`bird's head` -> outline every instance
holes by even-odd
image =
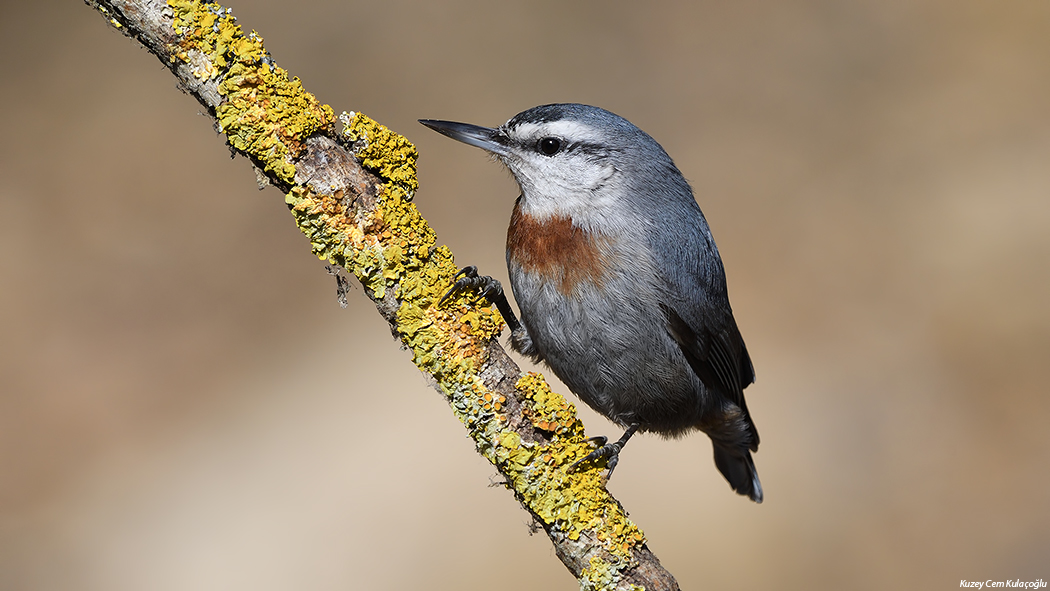
[[[620,116],[596,107],[577,104],[553,104],[536,107],[518,114],[501,126],[494,128],[440,120],[419,120],[422,124],[458,141],[486,150],[509,169],[521,188],[523,212],[537,219],[568,217],[578,224],[587,225],[624,212],[637,195],[651,190],[647,185],[660,180],[647,178],[669,167],[680,177],[666,153],[651,137]]]

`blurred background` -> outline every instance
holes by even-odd
[[[1050,8],[1044,0],[641,2],[582,0],[570,2],[243,0],[232,5],[242,27],[259,30],[276,60],[335,110],[359,110],[409,137],[420,149],[418,206],[459,258],[505,280],[503,241],[516,189],[511,177],[479,152],[418,126],[417,118],[444,118],[493,126],[536,104],[570,101],[600,105],[628,118],[660,141],[693,185],[723,253],[733,306],[759,376],[746,395],[763,439],[756,460],[767,495],[761,507],[733,494],[713,466],[708,438],[638,438],[628,447],[610,488],[647,534],[650,546],[685,589],[948,589],[966,580],[1050,579]],[[529,536],[528,517],[481,459],[440,395],[430,389],[357,286],[341,310],[332,280],[298,233],[277,189],[258,190],[248,162],[230,158],[222,139],[161,63],[77,0],[0,3],[0,588],[16,590],[575,589],[544,535]],[[583,409],[589,432],[619,435],[617,427]]]

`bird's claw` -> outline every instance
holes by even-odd
[[[604,436],[596,436],[587,440],[598,447],[568,467],[568,472],[576,471],[577,467],[584,463],[597,461],[606,457],[606,462],[607,474],[604,476],[606,481],[610,478],[618,462],[618,456],[624,444],[619,441],[607,444],[608,438]]]
[[[453,279],[454,283],[438,302],[442,305],[453,296],[464,291],[476,291],[479,299],[484,299],[490,302],[494,302],[496,298],[503,296],[503,290],[500,282],[489,276],[479,276],[476,266],[471,265],[461,269]]]
[[[640,427],[640,423],[632,423],[627,428],[619,440],[610,444],[607,438],[603,436],[593,437],[587,440],[593,444],[597,444],[598,448],[573,464],[567,470],[574,471],[576,467],[585,462],[598,460],[602,458],[606,458],[606,466],[607,472],[604,478],[605,483],[610,478],[618,462],[618,457],[620,452],[627,442]]]

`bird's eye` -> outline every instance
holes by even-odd
[[[547,137],[539,140],[537,147],[540,152],[546,155],[551,156],[558,152],[561,147],[561,140],[554,137]]]

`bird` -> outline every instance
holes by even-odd
[[[591,439],[594,450],[568,468],[605,459],[606,482],[616,467],[622,448],[637,431],[675,438],[699,429],[712,440],[715,465],[736,492],[760,504],[764,495],[751,453],[758,450],[759,437],[742,391],[755,381],[754,368],[729,303],[724,266],[707,222],[685,178],[659,142],[624,118],[598,107],[572,103],[540,105],[522,112],[495,128],[443,120],[419,119],[425,126],[455,140],[485,150],[510,171],[520,188],[507,233],[506,256],[511,288],[521,316],[519,323],[498,280],[479,274],[475,266],[464,267],[440,303],[460,292],[473,291],[496,306],[511,331],[509,346],[521,354],[546,364],[580,400],[626,430],[615,443],[602,436]]]

